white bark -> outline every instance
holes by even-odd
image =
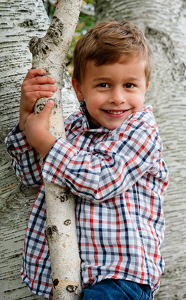
[[[120,21],[126,19],[132,21],[141,27],[149,40],[154,52],[154,66],[152,78],[149,91],[146,98],[146,103],[152,104],[154,108],[154,112],[158,122],[161,136],[164,144],[164,157],[168,165],[170,174],[170,182],[165,199],[164,206],[166,221],[166,228],[165,239],[162,251],[166,264],[165,272],[161,279],[161,288],[155,299],[168,300],[185,299],[186,295],[186,229],[186,186],[185,182],[186,174],[186,151],[185,147],[186,133],[186,73],[185,69],[186,65],[186,4],[185,0],[179,0],[175,1],[169,0],[165,1],[155,0],[151,1],[143,0],[96,0],[96,15],[99,21],[104,20],[115,20]]]
[[[41,0],[33,1],[35,0],[4,0],[0,2],[0,12],[1,16],[0,21],[0,67],[1,71],[0,82],[0,138],[1,142],[0,147],[0,239],[0,299],[13,300],[28,299],[32,300],[39,299],[45,299],[31,293],[21,279],[20,274],[23,246],[26,227],[31,207],[34,199],[37,193],[37,188],[28,188],[19,183],[10,165],[10,159],[4,147],[4,139],[8,132],[18,121],[19,104],[21,84],[29,68],[31,68],[31,54],[28,47],[29,40],[35,35],[39,37],[44,35],[49,25],[49,21]],[[64,116],[68,115],[77,108],[78,104],[73,91],[69,80],[66,74],[64,83],[63,96],[65,101],[64,110]]]
[[[80,267],[80,262],[78,245],[76,232],[75,213],[75,203],[74,198],[68,189],[55,185],[44,180],[46,205],[47,209],[47,223],[46,234],[49,245],[52,271],[53,287],[53,299],[63,299],[65,300],[78,299],[81,292]],[[58,0],[53,19],[46,35],[42,39],[34,38],[30,41],[30,48],[33,55],[33,67],[45,69],[49,75],[56,79],[58,90],[53,98],[55,105],[50,118],[50,131],[56,138],[61,137],[65,138],[64,123],[62,116],[61,93],[63,84],[62,77],[65,60],[78,19],[81,6],[81,0]],[[47,99],[38,99],[36,106],[35,111],[39,113]]]

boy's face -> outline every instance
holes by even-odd
[[[126,57],[118,62],[114,63],[97,66],[94,61],[88,61],[86,67],[84,77],[81,84],[79,84],[73,79],[72,83],[78,98],[80,101],[84,100],[92,121],[97,126],[102,126],[111,130],[112,130],[120,126],[128,117],[131,114],[141,110],[143,106],[145,98],[145,93],[148,87],[148,83],[146,83],[145,70],[145,61],[136,56],[126,60]]]

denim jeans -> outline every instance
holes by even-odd
[[[149,285],[143,285],[130,281],[124,280],[106,279],[88,288],[86,287],[83,291],[83,295],[81,299],[82,300],[152,300],[152,294],[151,289]]]

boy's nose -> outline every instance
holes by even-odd
[[[113,90],[111,95],[110,102],[116,105],[119,105],[126,102],[124,91],[120,89],[116,89],[114,90]]]

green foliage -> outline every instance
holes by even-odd
[[[67,61],[67,65],[70,75],[72,71],[72,61],[73,51],[76,43],[81,36],[86,33],[89,29],[93,27],[95,23],[95,17],[93,16],[87,15],[81,12],[80,15],[78,25],[77,25],[75,33],[70,47],[69,52],[66,58]]]

